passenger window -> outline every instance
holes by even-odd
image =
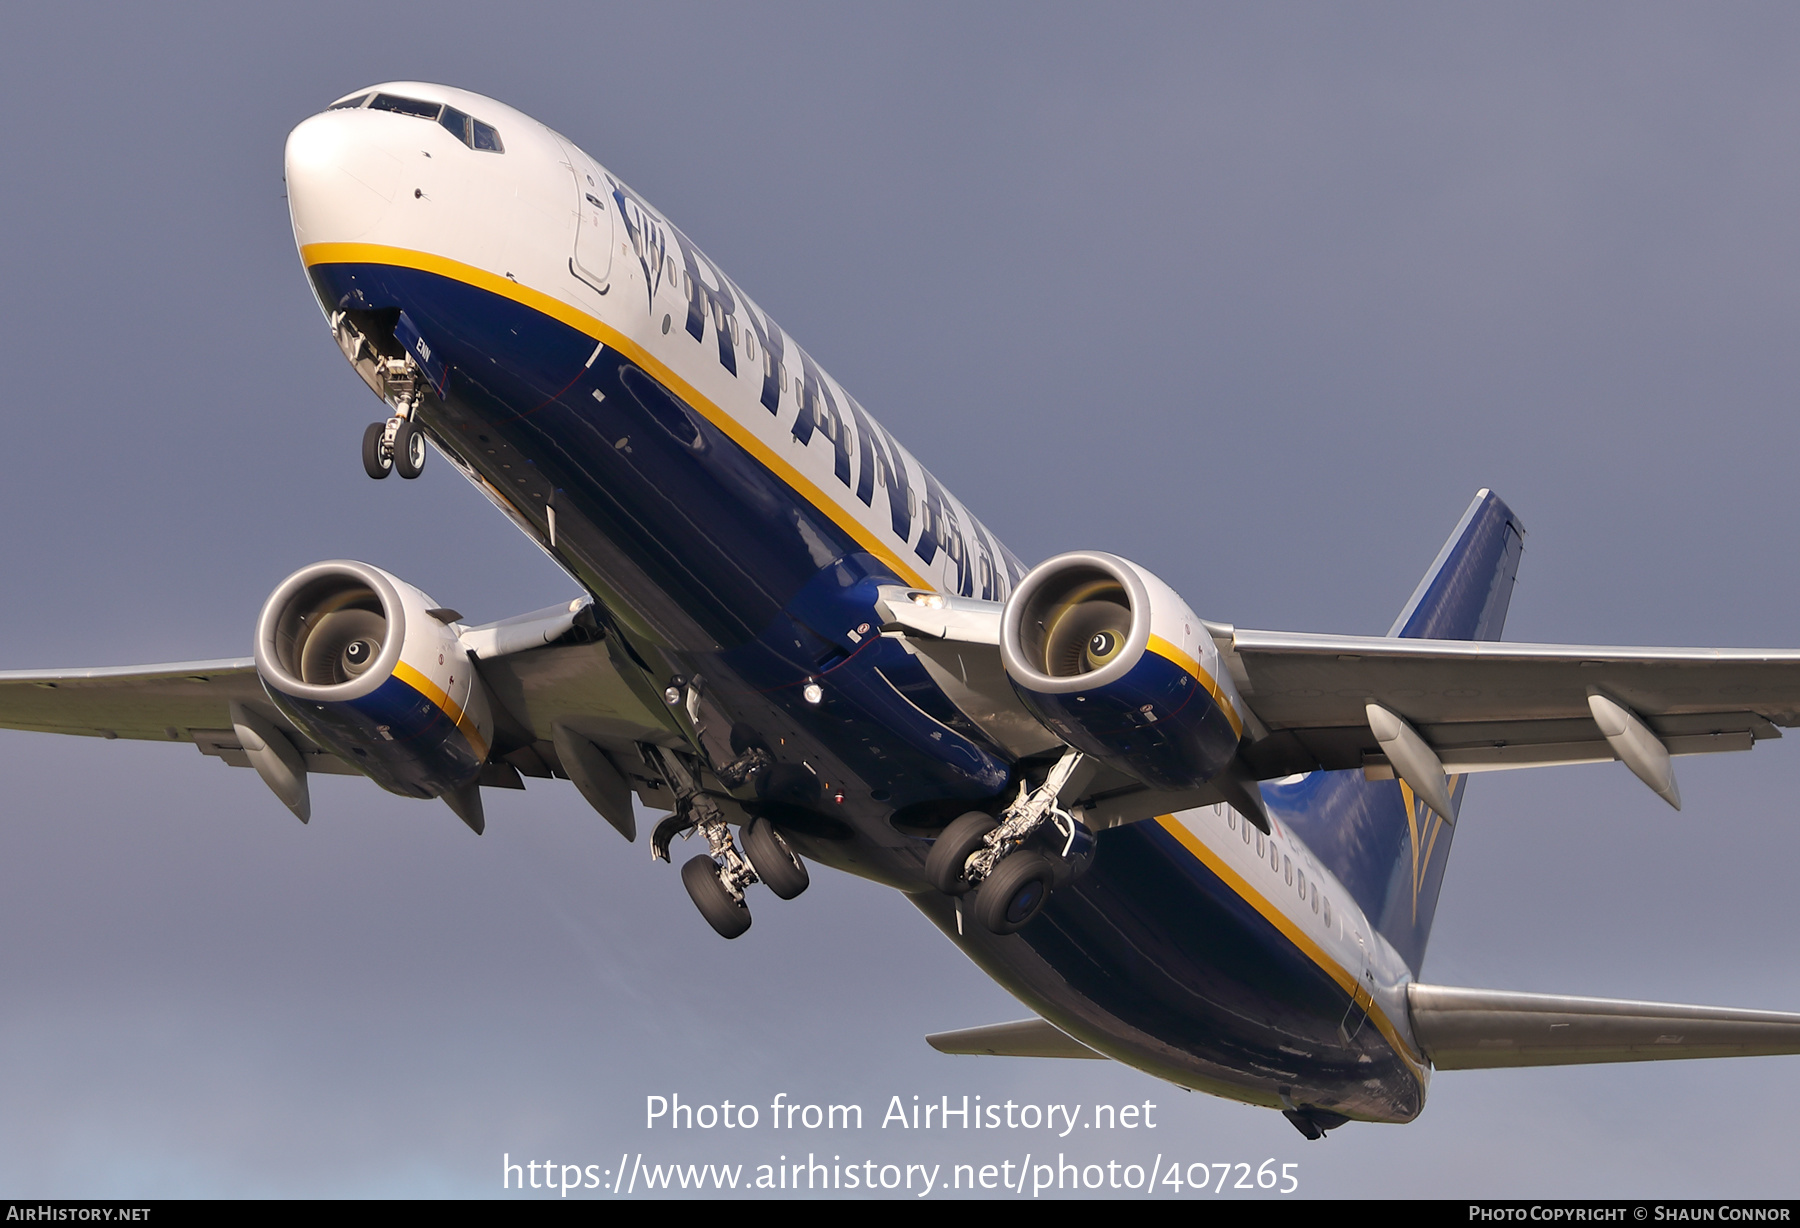
[[[1323,909],[1323,919],[1325,924],[1329,927],[1332,923],[1332,918],[1331,907],[1329,897],[1323,897],[1322,901]]]
[[[1251,824],[1246,820],[1242,828],[1243,841],[1248,845],[1251,841]]]
[[[1228,830],[1236,830],[1236,818],[1235,811],[1228,811],[1225,817],[1227,822]]]
[[[1269,850],[1270,861],[1273,869],[1279,872],[1280,866],[1280,855],[1278,850],[1273,841],[1271,839]]]
[[[503,143],[496,129],[475,119],[471,124],[472,130],[473,148],[479,151],[504,153]]]
[[[1293,868],[1290,857],[1282,856],[1284,880],[1290,885],[1293,883]]]
[[[1315,913],[1319,913],[1320,903],[1320,897],[1315,883],[1311,891],[1311,905],[1312,909]]]
[[[1265,852],[1265,840],[1263,835],[1259,832],[1255,838],[1256,852],[1259,860]]]
[[[1300,897],[1304,900],[1307,894],[1307,885],[1303,869],[1297,872],[1297,886]]]

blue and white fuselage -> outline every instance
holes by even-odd
[[[1221,804],[1103,830],[1094,862],[1023,932],[1003,937],[959,924],[954,900],[927,888],[923,870],[931,833],[957,814],[1009,796],[1031,760],[966,717],[900,637],[881,634],[881,588],[1004,602],[1027,569],[847,392],[677,229],[607,170],[546,126],[489,98],[428,84],[397,83],[364,92],[299,124],[287,143],[287,186],[301,259],[341,341],[360,330],[393,338],[431,386],[418,414],[433,444],[595,597],[614,661],[706,762],[741,814],[769,817],[806,856],[901,888],[982,967],[1044,1017],[1092,1048],[1180,1084],[1253,1102],[1368,1120],[1407,1121],[1423,1107],[1429,1068],[1406,1020],[1407,961],[1365,916],[1352,889],[1308,849],[1282,807],[1318,781],[1269,786],[1269,835]],[[1193,691],[1230,721],[1229,679],[1197,619],[1166,655],[1200,683]],[[1385,783],[1413,814],[1414,913],[1433,850],[1418,825],[1436,821],[1396,782]],[[419,103],[412,113],[368,106],[374,93]],[[1229,758],[1241,720],[1221,744]],[[759,755],[753,774],[730,770]]]

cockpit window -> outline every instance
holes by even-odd
[[[366,92],[331,104],[327,109],[353,109],[360,108],[370,95]]]
[[[496,129],[478,120],[471,120],[473,141],[471,146],[477,150],[504,153],[504,147]]]
[[[441,126],[466,145],[470,144],[468,129],[470,117],[456,108],[445,105],[437,119]]]
[[[368,109],[391,111],[396,113],[436,120],[441,109],[441,105],[384,93],[375,96]]]
[[[333,104],[329,109],[355,108],[363,105],[366,99],[368,109],[386,111],[436,121],[466,146],[476,150],[503,153],[504,146],[496,129],[447,104],[437,104],[385,93],[378,93],[370,100],[370,95],[365,94]]]

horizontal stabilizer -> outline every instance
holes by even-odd
[[[1428,1058],[1438,1070],[1471,1069],[1800,1053],[1800,1014],[1715,1007],[1446,987],[1413,983],[1408,986],[1413,1030]]]
[[[932,1047],[943,1053],[954,1054],[1062,1058],[1105,1059],[1103,1055],[1083,1045],[1041,1018],[1032,1019],[931,1034],[926,1039]]]

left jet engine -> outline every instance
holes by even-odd
[[[478,794],[473,786],[487,758],[494,729],[491,702],[451,621],[455,612],[439,609],[429,596],[382,570],[357,561],[333,560],[302,568],[280,584],[262,608],[256,631],[255,662],[264,688],[283,713],[319,744],[329,748],[391,792],[414,798],[442,797],[477,831],[481,828]]]

